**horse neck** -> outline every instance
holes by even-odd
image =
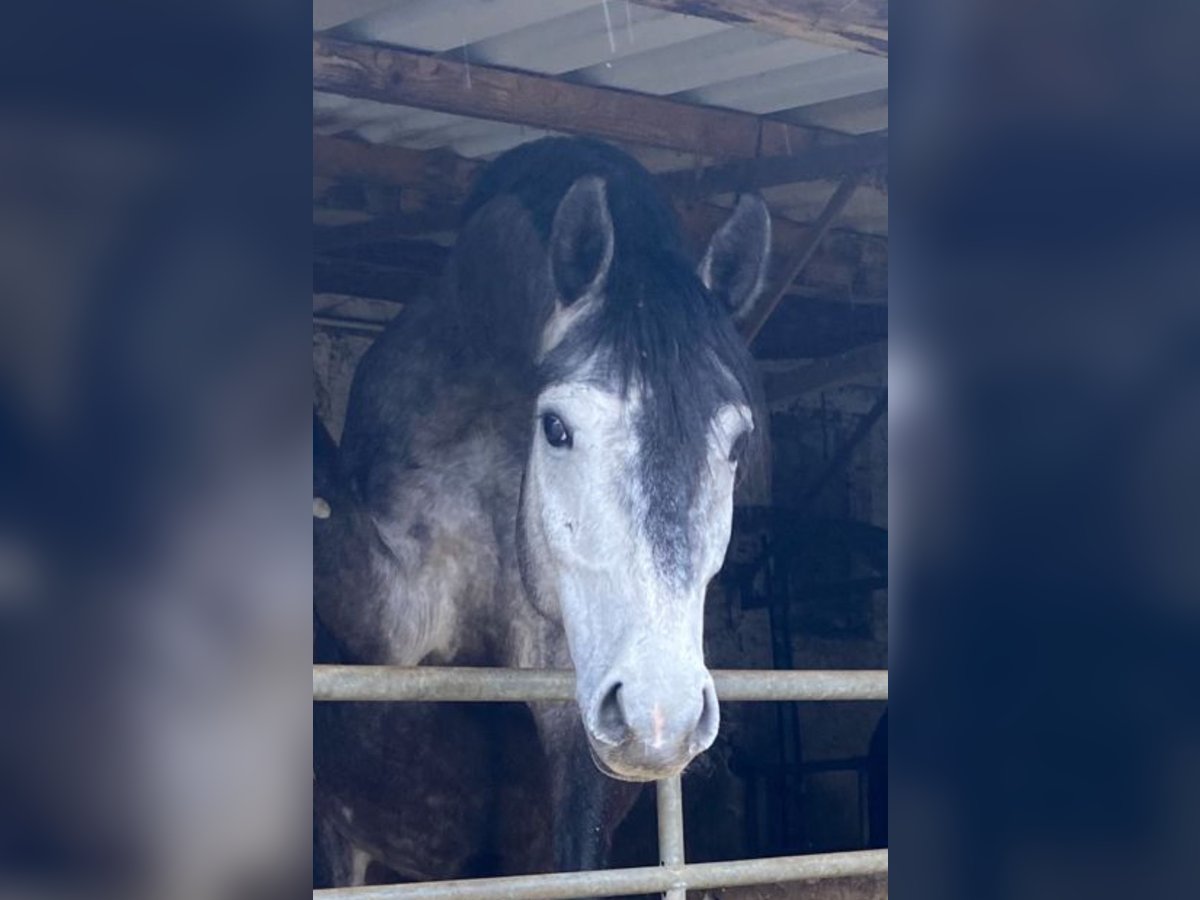
[[[463,230],[451,256],[441,285],[439,310],[448,329],[446,345],[457,347],[467,364],[511,371],[517,380],[529,381],[543,328],[554,307],[545,250],[523,207],[512,197],[499,197],[480,209]]]

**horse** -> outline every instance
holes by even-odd
[[[340,447],[322,440],[320,515],[314,514],[314,611],[333,659],[364,664],[573,668],[577,678],[574,704],[318,704],[314,738],[314,832],[330,883],[364,883],[371,863],[383,866],[391,878],[421,880],[603,867],[616,829],[645,782],[677,775],[713,742],[719,727],[719,707],[703,652],[703,610],[707,585],[721,567],[730,536],[735,481],[761,450],[756,372],[738,327],[763,287],[770,245],[770,217],[760,197],[743,194],[697,264],[687,250],[677,217],[650,174],[624,151],[590,139],[547,138],[510,150],[486,166],[465,203],[461,231],[436,290],[405,309],[364,354],[354,377]]]

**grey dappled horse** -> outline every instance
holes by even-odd
[[[375,342],[356,372],[341,447],[317,456],[318,484],[333,514],[314,521],[315,611],[336,658],[355,663],[477,665],[576,669],[577,704],[490,705],[414,704],[317,705],[315,832],[331,881],[359,882],[370,859],[412,879],[602,866],[614,829],[635,799],[638,783],[679,773],[718,734],[718,704],[702,653],[703,604],[707,585],[722,564],[730,533],[738,456],[750,450],[756,391],[750,356],[734,324],[762,288],[769,246],[769,217],[759,198],[743,196],[697,266],[685,253],[676,218],[648,173],[625,153],[588,140],[545,139],[505,153],[485,170],[465,208],[463,228],[437,292],[409,308]]]

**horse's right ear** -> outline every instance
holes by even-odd
[[[575,182],[560,203],[554,217],[550,238],[550,259],[553,281],[561,304],[567,306],[588,295],[597,293],[603,288],[613,256],[613,226],[607,202],[604,181],[597,176],[585,176]]]
[[[726,305],[736,322],[742,322],[749,314],[764,285],[768,267],[771,241],[770,215],[765,203],[757,195],[743,194],[728,219],[713,236],[698,272],[703,284]]]

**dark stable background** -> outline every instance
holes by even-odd
[[[925,0],[897,5],[891,20],[892,280],[889,295],[892,514],[891,891],[898,897],[1180,896],[1195,893],[1200,829],[1200,640],[1200,294],[1194,3],[1070,1],[1029,4]],[[310,102],[309,9],[272,4],[73,4],[43,4],[7,14],[0,50],[0,746],[0,886],[60,884],[157,896],[187,889],[218,896],[293,896],[309,883],[310,564]]]

